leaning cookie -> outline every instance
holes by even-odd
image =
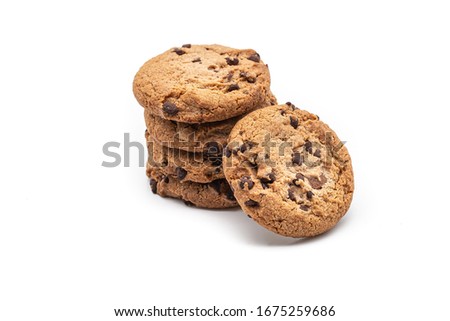
[[[212,149],[217,148],[220,154],[224,146],[226,146],[229,134],[236,123],[242,116],[235,117],[221,121],[208,123],[193,124],[177,122],[165,119],[155,115],[146,109],[144,113],[145,120],[148,132],[154,140],[167,147],[179,149],[191,152],[199,152],[210,153]],[[270,91],[261,107],[276,105],[277,102],[275,97]]]
[[[146,130],[145,135],[147,143],[148,153],[148,160],[152,166],[157,167],[166,175],[174,177],[181,181],[191,181],[201,183],[207,183],[219,179],[223,179],[224,177],[222,166],[222,156],[218,154],[216,148],[210,148],[211,153],[195,153],[187,152],[182,150],[169,148],[161,145],[152,138]]]
[[[147,61],[136,74],[133,85],[133,91],[138,102],[151,113],[162,118],[188,123],[199,123],[220,121],[246,113],[261,106],[269,92],[270,78],[268,68],[253,49],[242,50],[216,45],[185,45],[180,48],[173,48]]]
[[[351,160],[347,150],[335,133],[315,115],[295,108],[291,103],[280,106],[271,106],[251,113],[238,122],[231,132],[228,145],[224,152],[223,166],[226,178],[234,190],[234,194],[245,213],[252,217],[257,223],[278,234],[294,237],[310,237],[326,232],[336,225],[348,210],[352,199],[354,183]]]
[[[230,187],[225,179],[221,179],[205,184],[186,181],[181,182],[174,178],[164,174],[156,168],[154,168],[149,164],[147,164],[147,174],[150,179],[150,185],[152,192],[163,197],[169,197],[183,200],[188,205],[193,205],[197,207],[214,209],[229,208],[238,206]]]

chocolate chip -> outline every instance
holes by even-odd
[[[238,65],[239,63],[239,59],[237,58],[232,58],[226,57],[225,59],[228,65],[232,66],[233,65]]]
[[[298,125],[298,119],[294,117],[290,116],[290,125],[295,129],[297,129]]]
[[[227,92],[235,91],[233,90],[238,90],[240,89],[239,85],[235,84],[232,84],[228,87]]]
[[[226,197],[228,200],[235,201],[236,199],[232,190],[230,189],[229,188],[226,192]]]
[[[293,201],[296,201],[295,193],[294,193],[293,189],[288,189],[288,198]]]
[[[261,183],[264,184],[269,184],[273,183],[276,179],[275,175],[272,173],[270,173],[266,176],[268,177],[264,177],[260,178]]]
[[[157,181],[153,179],[150,179],[150,186],[153,193],[156,194],[157,190]]]
[[[212,164],[212,165],[217,167],[222,165],[222,158],[218,156],[212,159],[210,159],[210,160]],[[218,173],[216,168],[216,174]]]
[[[249,215],[246,216],[251,219],[253,218]]]
[[[286,102],[285,104],[290,107],[292,107],[290,108],[294,111],[296,108],[296,106],[290,102]]]
[[[174,52],[178,55],[180,55],[178,56],[182,55],[186,53],[184,50],[177,48],[176,48],[172,51]]]
[[[167,114],[173,116],[171,115],[176,115],[179,111],[176,105],[175,104],[168,101],[167,101],[163,103],[163,112]]]
[[[316,157],[320,158],[321,156],[321,152],[318,148],[314,153],[313,155]]]
[[[220,148],[218,143],[216,142],[207,142],[205,145],[205,152],[207,156],[217,156],[220,152]]]
[[[191,44],[184,44],[183,43],[182,48],[191,48]]]
[[[283,110],[281,110],[280,113],[283,117],[284,116],[286,115],[286,112]]]
[[[232,152],[233,155],[237,155],[238,151],[238,149],[233,149]]]
[[[226,146],[224,150],[224,154],[228,159],[231,155],[231,150],[227,147]]]
[[[188,201],[184,201],[184,203],[185,205],[190,207],[195,206],[192,202]]]
[[[243,145],[241,145],[239,149],[241,153],[245,153],[244,152],[251,149],[254,145],[254,143],[252,142],[244,142]]]
[[[312,143],[310,141],[306,141],[304,145],[305,149],[308,153],[312,154]]]
[[[304,211],[309,211],[310,207],[306,205],[300,205],[300,209]]]
[[[300,173],[297,173],[296,175],[296,179],[300,179],[304,181],[304,175]]]
[[[199,58],[194,58],[196,59],[192,60],[193,63],[200,62],[201,62],[201,59]]]
[[[266,183],[262,181],[260,181],[261,183],[261,187],[262,185],[263,189],[268,189],[269,188],[269,184]]]
[[[220,194],[221,188],[221,182],[220,180],[216,180],[209,183],[209,184],[216,192]]]
[[[287,102],[285,103],[287,106],[291,106],[293,104],[291,102]]]
[[[313,195],[314,195],[312,191],[307,191],[306,195],[308,200],[312,199]]]
[[[165,175],[164,175],[162,179],[163,182],[165,183],[169,183],[169,177]]]
[[[302,165],[303,161],[303,157],[302,156],[299,152],[295,152],[292,157],[292,163],[296,165]]]
[[[184,169],[180,167],[177,167],[176,170],[176,172],[178,179],[182,180],[186,177],[187,173],[188,172]]]
[[[259,205],[259,203],[253,200],[250,199],[246,201],[245,202],[244,204],[249,207],[258,207]]]
[[[247,76],[249,75],[245,72],[240,72],[240,77],[244,78],[247,82],[251,83],[255,83],[256,82],[256,78],[251,76]]]
[[[253,53],[255,54],[250,55],[247,59],[255,62],[260,62],[260,55],[257,53]]]
[[[325,174],[321,174],[320,178],[312,177],[307,177],[310,184],[312,188],[317,189],[321,189],[323,185],[327,182],[327,178],[323,175]]]
[[[254,187],[254,183],[249,176],[242,176],[239,182],[239,186],[242,190],[243,189],[245,188],[245,184],[247,184],[248,190],[250,190]]]
[[[229,83],[231,81],[234,74],[233,72],[229,72],[226,77],[226,78]]]

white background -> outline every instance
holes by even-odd
[[[1,142],[0,173],[0,320],[115,320],[113,308],[182,307],[242,307],[253,309],[260,305],[335,305],[336,320],[448,320],[449,262],[449,183],[448,110],[450,106],[450,13],[448,1],[272,1],[223,1],[73,1],[3,1],[0,5],[0,132]],[[184,43],[217,43],[239,48],[255,48],[270,67],[273,91],[281,102],[289,101],[320,116],[346,141],[353,160],[356,182],[354,201],[348,214],[334,230],[315,239],[301,240],[280,237],[256,225],[239,210],[211,211],[186,207],[182,202],[160,198],[150,192],[144,169],[139,167],[136,150],[130,167],[104,168],[100,163],[112,160],[102,154],[102,145],[109,141],[123,142],[123,134],[129,132],[132,140],[144,143],[143,110],[134,99],[131,88],[133,78],[140,65],[156,54]]]

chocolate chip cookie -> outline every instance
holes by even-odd
[[[238,122],[231,132],[228,145],[224,151],[223,165],[226,178],[234,191],[234,195],[244,211],[254,219],[257,223],[278,234],[294,237],[309,237],[324,233],[336,225],[349,208],[352,199],[354,184],[351,160],[347,149],[333,131],[315,115],[303,110],[296,109],[291,103],[279,106],[272,106],[252,112]]]
[[[216,180],[205,184],[186,181],[181,182],[175,178],[164,174],[156,168],[153,167],[149,164],[147,164],[147,174],[150,179],[150,187],[153,193],[157,194],[163,197],[169,197],[183,200],[187,205],[191,205],[203,208],[210,208],[214,209],[229,208],[238,206],[230,187],[225,179]]]
[[[166,175],[175,177],[180,181],[191,181],[201,183],[207,183],[215,180],[224,178],[222,163],[222,155],[218,153],[218,149],[211,146],[208,152],[204,153],[193,153],[166,147],[153,140],[153,139],[146,130],[145,135],[147,143],[148,153],[148,162],[153,166],[159,168],[160,171]]]
[[[230,48],[218,45],[184,45],[178,48],[173,48],[147,61],[136,74],[133,85],[134,94],[139,103],[151,113],[162,118],[187,123],[198,123],[219,121],[247,113],[261,106],[269,93],[270,79],[268,68],[260,58],[258,53],[250,49],[242,50]]]
[[[212,148],[217,148],[220,154],[223,147],[226,145],[229,133],[236,123],[242,116],[235,117],[225,120],[216,122],[196,124],[182,123],[164,119],[151,113],[145,109],[144,114],[147,129],[151,137],[156,141],[163,145],[171,148],[175,148],[191,152],[200,152],[209,153]],[[275,97],[270,91],[261,107],[265,107],[271,105],[275,105],[277,102]]]

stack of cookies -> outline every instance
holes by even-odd
[[[268,68],[254,50],[239,50],[217,45],[187,45],[177,48],[173,48],[147,61],[136,74],[133,85],[134,96],[144,108],[144,115],[147,129],[145,133],[149,155],[147,166],[147,173],[152,191],[160,195],[184,200],[186,204],[209,208],[225,208],[238,206],[233,192],[225,178],[222,163],[222,153],[228,142],[228,136],[238,120],[253,111],[271,105],[276,105],[276,100],[270,90],[270,77]]]

